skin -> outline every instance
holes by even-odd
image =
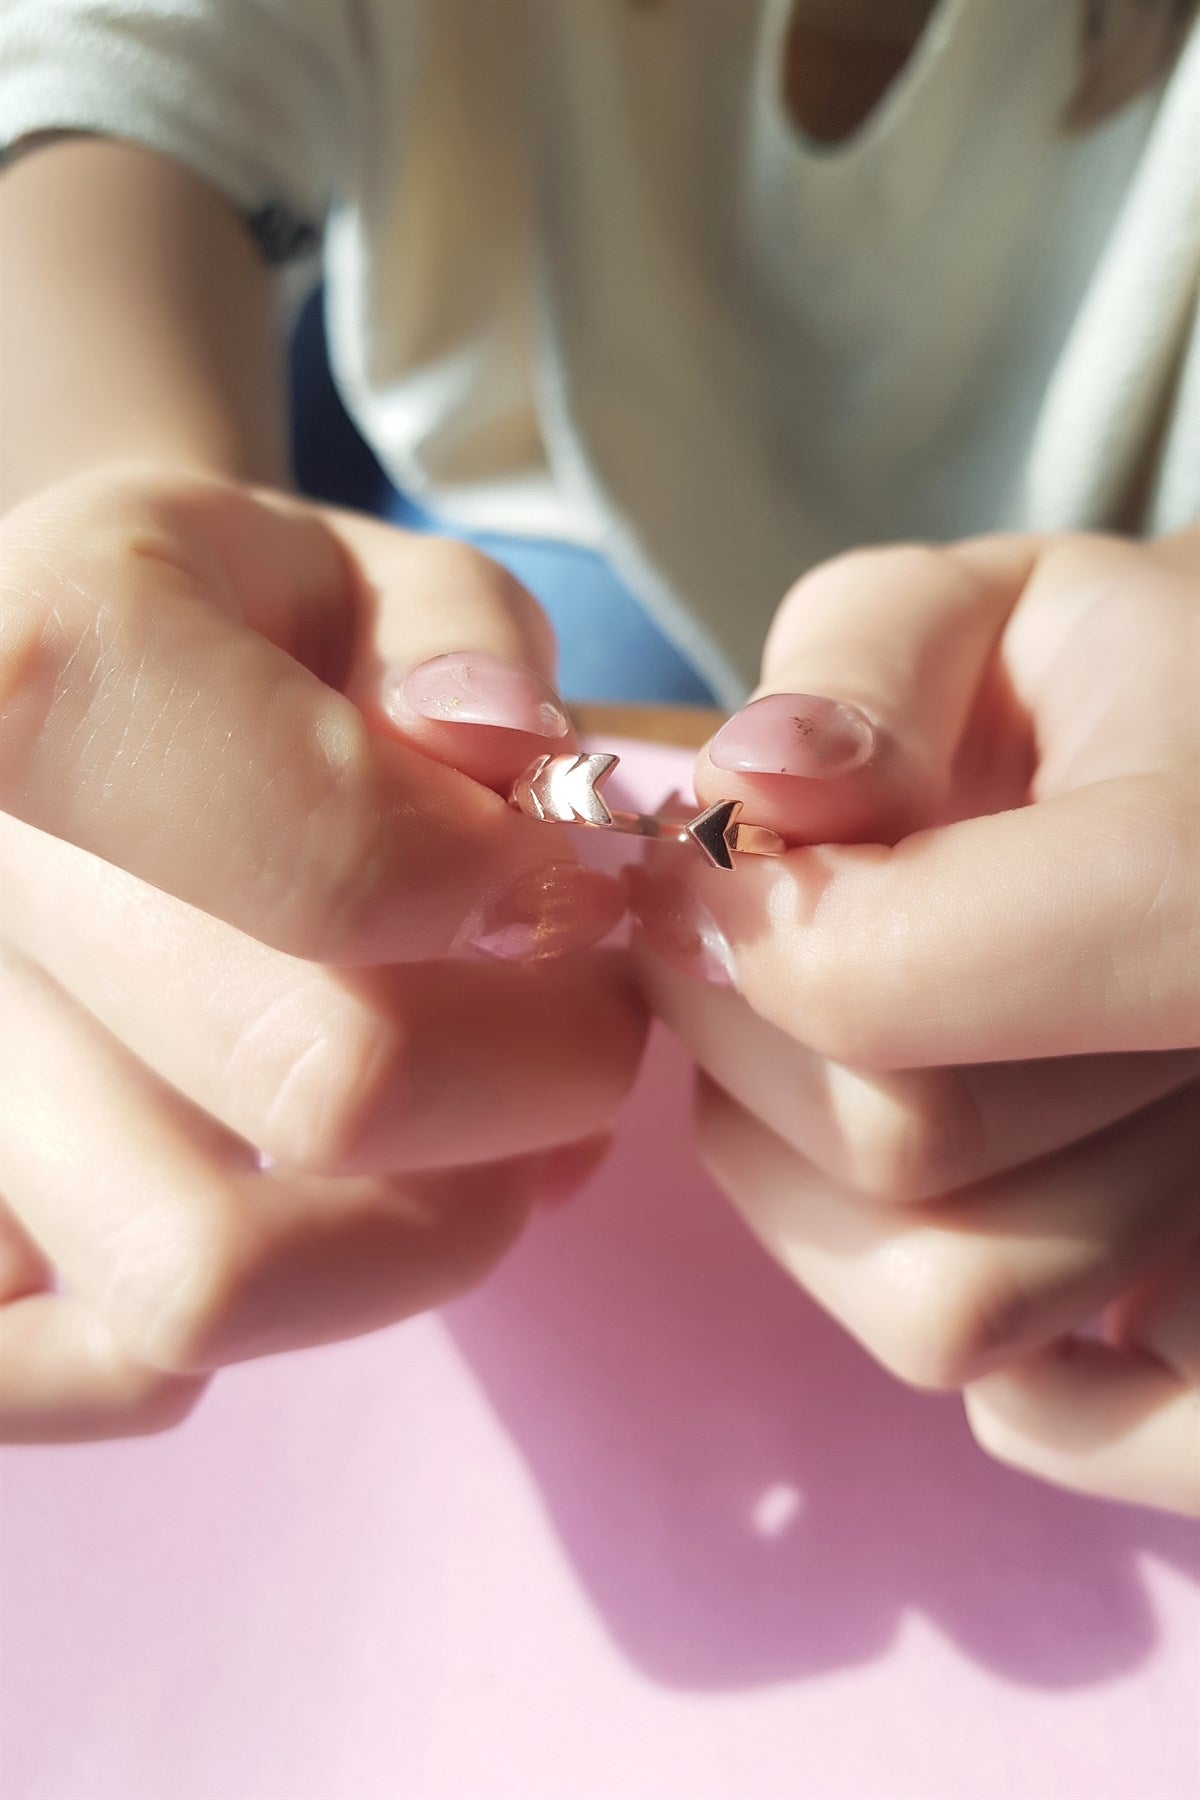
[[[517,583],[477,552],[288,497],[273,287],[254,246],[224,203],[179,167],[128,146],[70,139],[27,153],[0,181],[5,514],[0,690],[1,981],[0,1427],[10,1440],[94,1437],[157,1430],[184,1416],[214,1370],[234,1360],[371,1330],[462,1292],[502,1256],[537,1203],[560,1199],[591,1172],[640,1061],[645,1011],[623,960],[592,950],[624,909],[618,884],[580,867],[566,836],[516,815],[499,796],[545,742],[526,730],[425,719],[402,703],[404,676],[431,657],[486,652],[550,682],[554,643],[539,610]]]
[[[13,1438],[79,1437],[158,1429],[180,1418],[223,1362],[373,1328],[469,1286],[513,1240],[538,1192],[564,1192],[603,1150],[603,1128],[637,1068],[642,1016],[619,969],[572,939],[600,936],[605,903],[569,886],[535,946],[565,953],[529,966],[456,959],[489,895],[551,891],[570,852],[495,799],[540,741],[520,732],[426,720],[388,702],[407,669],[449,651],[487,652],[550,677],[550,644],[529,597],[484,558],[287,498],[273,293],[255,250],[222,202],[170,162],[121,145],[66,141],[19,160],[0,183],[6,518],[4,682],[4,1213],[0,1217],[0,1420]],[[847,557],[807,577],[787,599],[767,648],[763,691],[819,693],[860,707],[878,728],[879,753],[843,780],[788,782],[698,767],[702,798],[737,797],[798,847],[731,880],[691,865],[684,882],[728,939],[739,992],[711,989],[656,927],[652,869],[641,955],[649,994],[701,1063],[700,1134],[709,1164],[758,1235],[809,1290],[905,1380],[960,1388],[983,1448],[1049,1480],[1187,1511],[1196,1504],[1197,1226],[1194,1192],[1196,535],[1144,548],[1112,540],[980,540],[941,551],[911,546]],[[1105,1307],[1107,1341],[1079,1340],[1075,1328]]]
[[[886,1367],[913,1384],[962,1390],[972,1430],[991,1455],[1063,1485],[1193,1513],[1200,1507],[1200,1214],[1195,1177],[1200,989],[1197,974],[1197,704],[1200,532],[1142,545],[1102,537],[979,539],[940,549],[912,545],[852,554],[812,572],[789,594],[767,643],[761,693],[817,694],[858,707],[876,725],[877,751],[863,767],[826,779],[728,773],[701,753],[696,780],[700,798],[734,797],[797,846],[776,861],[743,861],[736,878],[661,858],[638,894],[646,988],[701,1065],[698,1126],[708,1166],[765,1245]],[[700,938],[677,929],[689,899],[725,937],[735,986],[700,983]],[[1078,1334],[1107,1311],[1105,1342]]]

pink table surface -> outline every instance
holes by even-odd
[[[7,1451],[3,1460],[4,1797],[13,1800],[1194,1800],[1200,1785],[1198,1534],[1185,1523],[1047,1490],[990,1464],[973,1446],[954,1398],[915,1395],[882,1374],[764,1258],[699,1169],[689,1142],[687,1069],[660,1039],[625,1117],[616,1154],[580,1200],[539,1219],[493,1280],[447,1311],[344,1346],[242,1367],[220,1377],[192,1419],[170,1436],[124,1444]],[[673,752],[644,750],[621,768],[634,803],[653,804],[686,766]]]

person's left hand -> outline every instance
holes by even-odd
[[[768,640],[760,695],[719,732],[698,761],[700,799],[741,798],[747,820],[777,827],[795,847],[777,859],[740,858],[733,876],[664,846],[630,877],[649,997],[700,1063],[699,1130],[706,1162],[764,1244],[884,1365],[916,1385],[963,1389],[975,1436],[996,1457],[1068,1486],[1189,1512],[1200,1504],[1200,1211],[1196,1186],[1197,1000],[1197,533],[1143,545],[1102,537],[973,539],[945,549],[909,546],[853,553],[811,572],[787,597]],[[1109,1308],[1103,1339],[1084,1328]]]

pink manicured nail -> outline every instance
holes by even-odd
[[[629,909],[651,950],[680,972],[713,985],[736,987],[736,968],[731,946],[711,913],[683,882],[675,877],[651,875],[636,865],[624,870],[629,900]]]
[[[600,871],[571,863],[556,863],[521,876],[510,888],[489,896],[461,935],[460,946],[506,961],[537,961],[584,949],[601,941],[622,917],[626,909],[624,890],[616,880]]]
[[[497,727],[555,740],[567,736],[571,723],[554,690],[530,669],[487,653],[455,652],[430,659],[410,671],[396,688],[402,706],[424,718],[438,723],[462,723]]]
[[[771,694],[751,702],[720,729],[709,745],[710,760],[717,767],[730,772],[785,775],[820,779],[844,775],[862,766],[872,755],[876,741],[874,726],[858,708],[825,697],[799,694]]]
[[[556,1209],[570,1199],[583,1187],[605,1159],[612,1145],[613,1135],[610,1130],[563,1146],[549,1152],[538,1170],[533,1183],[534,1203],[543,1210]]]

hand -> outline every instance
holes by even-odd
[[[711,1170],[769,1249],[885,1365],[916,1384],[962,1389],[977,1439],[996,1456],[1065,1485],[1188,1511],[1200,1504],[1200,1206],[1197,1199],[1197,622],[1196,534],[1143,546],[1100,537],[975,539],[946,549],[906,547],[855,553],[815,570],[790,593],[769,636],[760,696],[718,733],[698,762],[700,798],[741,797],[748,819],[777,827],[797,846],[778,860],[743,859],[732,877],[665,848],[631,878],[649,996],[700,1063],[699,1132]],[[1111,1307],[1106,1342],[1078,1334]]]
[[[0,1415],[9,1438],[84,1437],[155,1429],[186,1412],[212,1369],[231,1360],[363,1332],[439,1302],[478,1279],[516,1236],[532,1203],[576,1185],[603,1152],[606,1124],[636,1073],[643,1015],[618,958],[591,951],[624,910],[618,884],[579,865],[563,835],[517,816],[498,795],[534,754],[571,743],[571,725],[547,681],[553,645],[537,607],[505,573],[471,550],[274,495],[188,477],[126,470],[69,482],[14,511],[6,528],[2,706],[4,930],[3,1224],[0,1258]]]

